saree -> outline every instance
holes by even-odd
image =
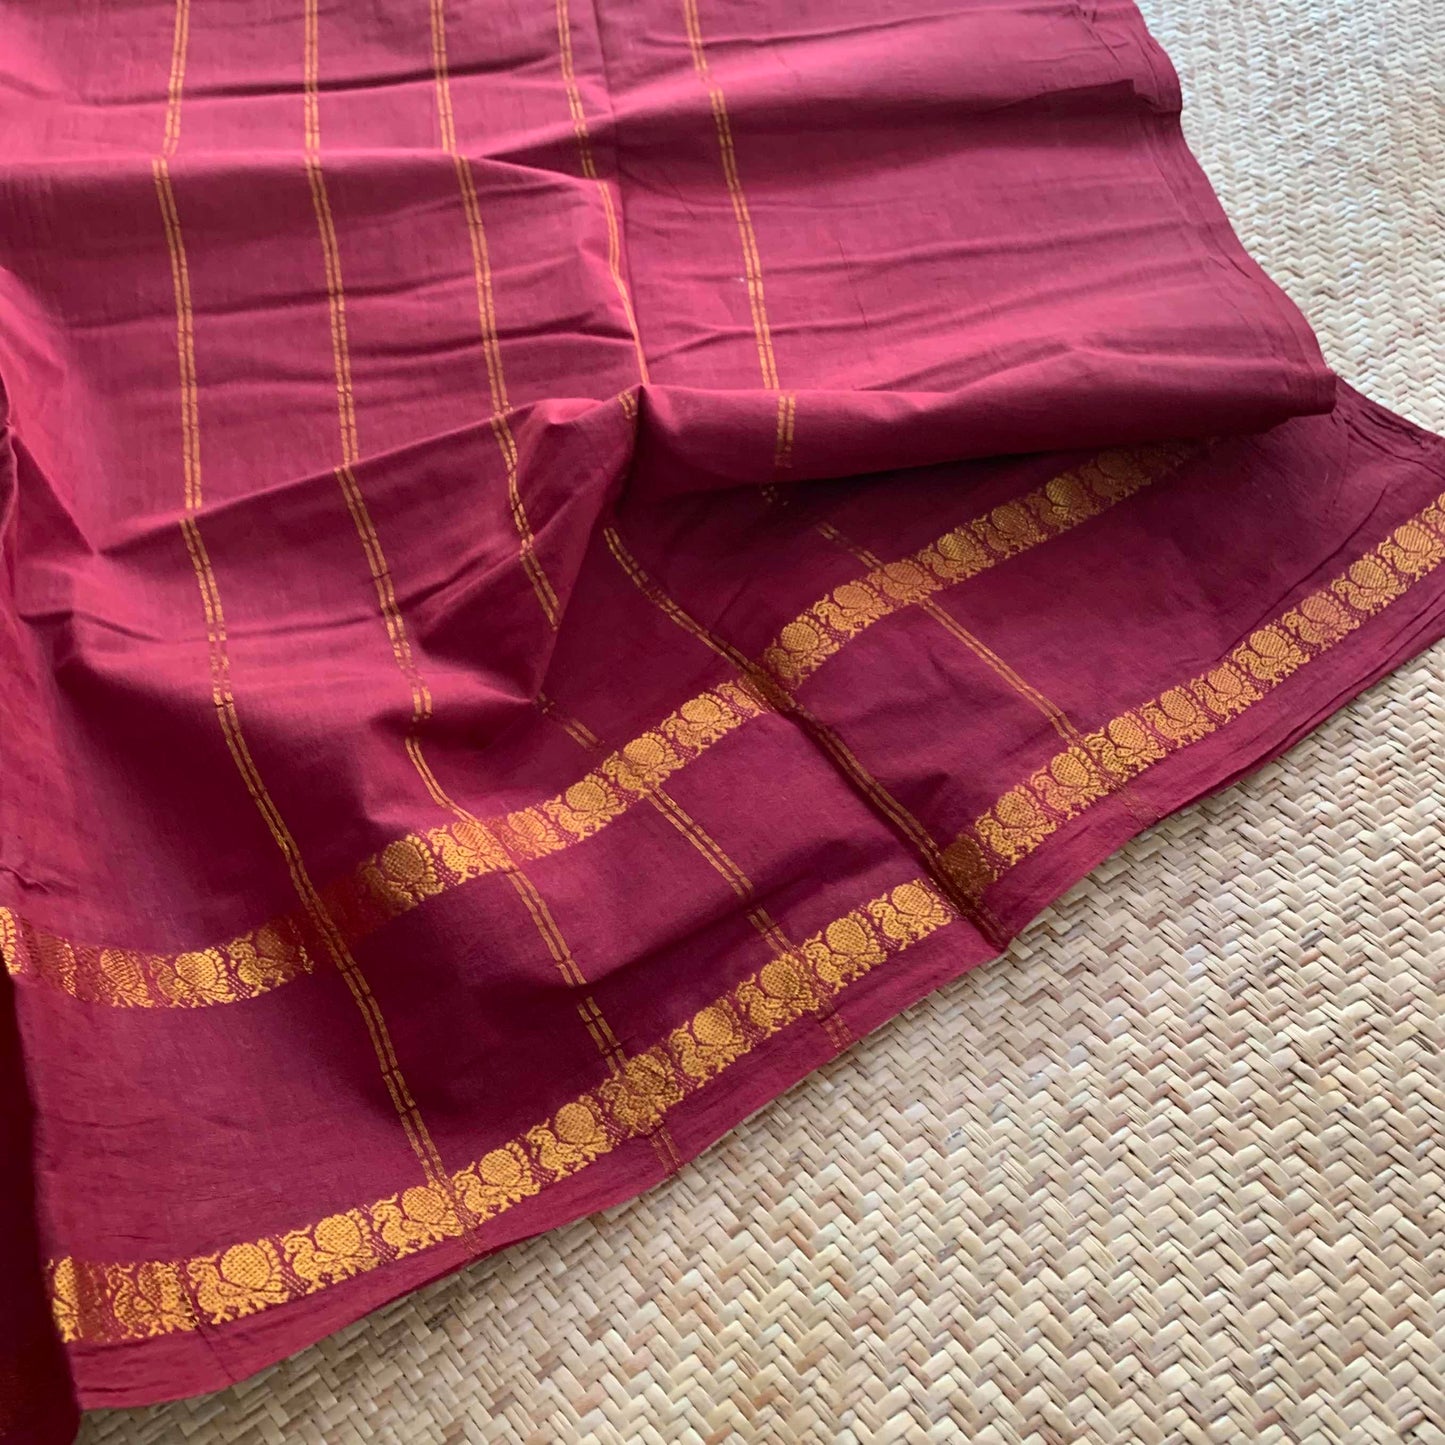
[[[0,946],[5,954],[0,1431],[18,1440],[66,1438],[74,1404],[142,1403],[236,1380],[444,1271],[651,1186],[778,1092],[932,988],[987,959],[1085,871],[1152,821],[1254,768],[1442,631],[1442,445],[1333,381],[1302,319],[1243,254],[1179,137],[1174,76],[1130,7],[1043,2],[924,6],[641,3],[628,8],[182,3],[8,9],[0,362],[5,398]]]

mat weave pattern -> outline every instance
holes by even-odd
[[[944,990],[764,1111],[662,1189],[433,1286],[243,1385],[199,1402],[91,1417],[86,1445],[549,1442],[972,1442],[977,1445],[1260,1441],[1281,1445],[1445,1445],[1445,648],[1437,648],[1359,700],[1277,765],[1149,832],[1076,889],[997,963]],[[1436,430],[1445,430],[1445,39],[1434,0],[1145,0],[1146,15],[1185,77],[1190,139],[1250,247],[1317,325],[1332,363],[1366,392]]]

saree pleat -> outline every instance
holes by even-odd
[[[650,1188],[771,1098],[935,987],[996,955],[1039,912],[1132,835],[1275,756],[1377,678],[1445,633],[1445,444],[1335,381],[1301,315],[1244,253],[1181,137],[1176,78],[1129,3],[1003,0],[883,8],[873,0],[651,0],[615,7],[92,0],[0,10],[8,152],[0,167],[0,370],[5,392],[0,593],[0,925],[6,1174],[0,1185],[0,1435],[65,1440],[80,1405],[138,1404],[224,1386],[447,1270]]]

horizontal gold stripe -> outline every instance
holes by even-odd
[[[945,853],[951,875],[965,890],[976,894],[1033,853],[1060,828],[1163,759],[1216,732],[1316,658],[1332,649],[1445,561],[1445,495],[1393,531],[1387,539],[1352,563],[1344,572],[1250,635],[1205,672],[1123,713],[1061,750],[1026,780],[1003,794]]]
[[[797,686],[872,624],[1078,526],[1135,493],[1183,461],[1192,449],[1176,446],[1106,453],[946,533],[924,548],[841,585],[788,624],[763,654],[763,668],[785,688]],[[10,910],[0,906],[0,950],[12,975],[34,979],[92,1003],[124,1007],[192,1007],[245,1001],[310,972],[326,952],[322,940],[311,935],[304,912],[279,917],[230,941],[170,955],[76,942],[38,930]],[[656,728],[642,734],[561,795],[487,824],[522,859],[546,856],[601,830],[635,803],[644,788],[665,779],[764,708],[752,691],[725,683],[684,703]],[[425,899],[496,867],[464,821],[450,827],[405,835],[323,892],[346,937],[353,941]],[[635,776],[638,785],[622,785],[623,775]]]
[[[640,1136],[656,1135],[670,1110],[794,1021],[823,1014],[850,983],[951,923],[956,916],[930,885],[920,879],[894,888],[842,917],[718,997],[652,1047],[624,1059],[612,1077],[449,1177],[450,1191],[436,1183],[419,1184],[378,1202],[346,1208],[313,1224],[187,1259],[93,1264],[66,1257],[49,1264],[54,1319],[66,1342],[136,1340],[221,1325],[313,1294],[334,1284],[460,1236],[464,1228],[449,1193],[476,1222],[483,1224]]]
[[[484,874],[514,870],[512,859],[533,860],[554,854],[608,826],[659,784],[764,709],[749,691],[726,682],[687,701],[660,724],[604,758],[598,767],[560,794],[537,805],[481,822],[467,818],[400,838],[363,863],[353,875],[322,890],[321,898],[344,939],[354,942],[427,899]],[[224,944],[171,955],[75,943],[35,928],[8,908],[0,907],[0,953],[13,977],[35,977],[87,1001],[125,1007],[193,1007],[236,1002],[255,997],[311,971],[328,950],[302,910],[282,916]]]

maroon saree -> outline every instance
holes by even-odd
[[[0,1439],[67,1440],[77,1406],[135,1404],[222,1387],[464,1262],[647,1189],[800,1077],[936,986],[987,959],[1090,868],[1144,827],[1275,756],[1370,682],[1445,633],[1445,445],[1334,381],[1303,318],[1244,254],[1180,136],[1176,78],[1127,1],[656,0],[520,7],[456,0],[7,0],[0,8],[0,368],[6,406],[0,472],[0,1136]]]

